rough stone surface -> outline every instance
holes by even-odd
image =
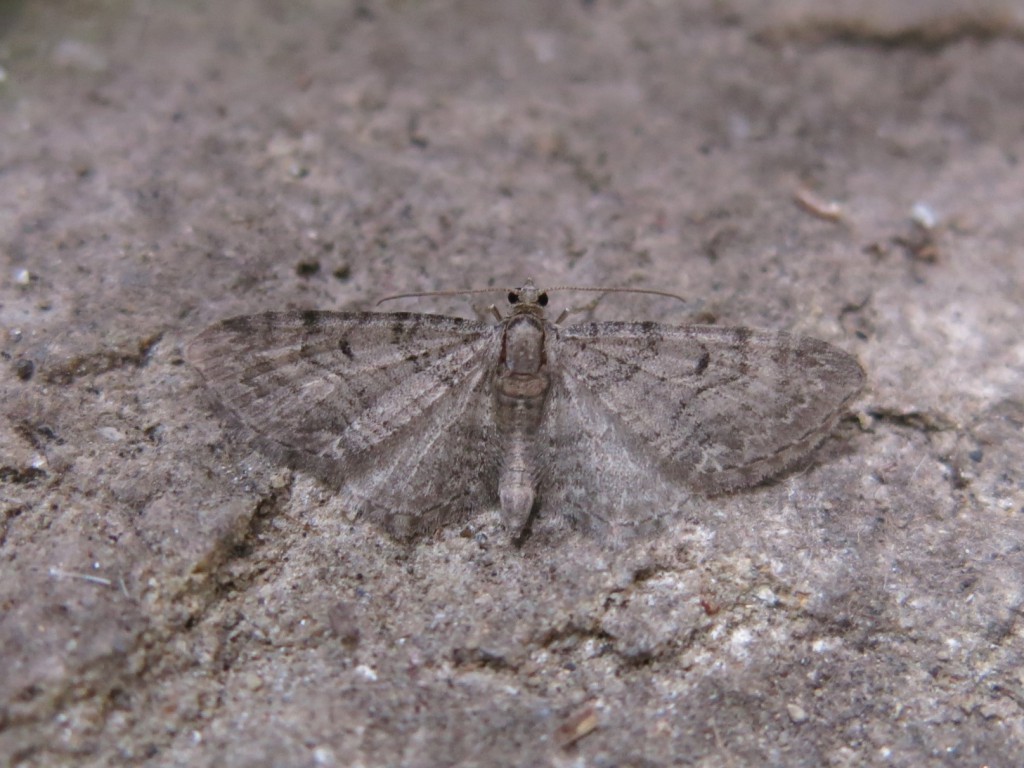
[[[1024,751],[1024,624],[1021,620],[1024,519],[1024,173],[1024,20],[1015,2],[850,3],[746,2],[264,2],[244,3],[0,3],[0,759],[17,766],[678,765],[1019,765]],[[186,341],[218,318],[270,309],[364,309],[389,292],[517,284],[530,275],[540,284],[646,285],[687,295],[690,307],[630,295],[604,299],[592,317],[759,326],[817,336],[856,354],[870,376],[865,394],[809,467],[765,487],[694,504],[656,539],[613,550],[584,537],[499,547],[470,525],[408,546],[348,517],[337,496],[226,439],[181,354]],[[472,314],[464,299],[451,298],[409,308]]]

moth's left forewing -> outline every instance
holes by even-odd
[[[422,433],[424,420],[441,412],[450,422],[459,414],[450,408],[462,402],[455,394],[474,386],[473,374],[482,364],[495,334],[492,326],[451,318],[403,313],[288,312],[233,318],[210,327],[192,342],[186,353],[218,400],[223,411],[248,430],[254,442],[274,459],[314,473],[333,486],[366,464],[379,462],[391,445]]]
[[[863,372],[853,357],[819,340],[777,332],[705,326],[672,327],[651,323],[599,323],[570,326],[559,331],[559,354],[567,376],[615,415],[616,428],[631,437],[636,449],[647,454],[668,476],[708,494],[754,484],[789,467],[816,446],[863,385]]]

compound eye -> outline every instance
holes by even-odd
[[[513,305],[519,303],[520,298],[518,293],[509,291],[508,296],[508,302]]]
[[[548,304],[548,297],[546,293],[542,293],[538,296],[537,303],[539,306],[544,307]]]

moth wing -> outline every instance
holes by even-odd
[[[557,354],[571,400],[600,403],[610,414],[607,432],[673,480],[708,494],[754,485],[786,469],[812,450],[827,434],[846,405],[861,391],[865,373],[852,356],[822,341],[781,332],[707,326],[664,326],[652,323],[592,323],[558,329]]]
[[[660,472],[651,457],[637,445],[637,437],[622,426],[620,414],[613,411],[572,371],[563,370],[553,376],[548,398],[546,415],[539,437],[539,513],[533,524],[534,533],[539,535],[565,527],[587,532],[611,544],[655,533],[661,529],[665,515],[680,508],[688,495]]]
[[[189,346],[186,357],[200,371],[222,408],[270,458],[315,476],[333,488],[344,488],[344,497],[355,513],[371,517],[399,536],[430,531],[493,499],[496,495],[495,427],[489,394],[490,353],[497,337],[496,327],[457,318],[405,313],[285,312],[242,317],[218,323],[200,334]]]

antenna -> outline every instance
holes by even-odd
[[[526,285],[513,289],[491,288],[414,292],[391,295],[378,299],[376,307],[386,302],[400,299],[430,297],[443,297],[506,292],[517,293],[525,288],[530,288],[536,290],[540,293],[546,293],[558,291],[565,292],[628,293],[651,295],[675,299],[685,303],[686,299],[677,294],[650,289],[618,287],[562,286],[538,289],[533,286],[532,280],[528,280]]]
[[[384,303],[390,301],[409,298],[454,296],[501,292],[504,289],[498,288],[488,288],[484,289],[470,289],[456,290],[434,291],[414,292],[390,295],[383,297],[376,302],[376,307]]]
[[[558,286],[544,289],[545,292],[564,291],[590,292],[613,293],[630,293],[652,295],[676,299],[685,303],[686,299],[677,294],[650,289],[618,287],[601,287]]]

